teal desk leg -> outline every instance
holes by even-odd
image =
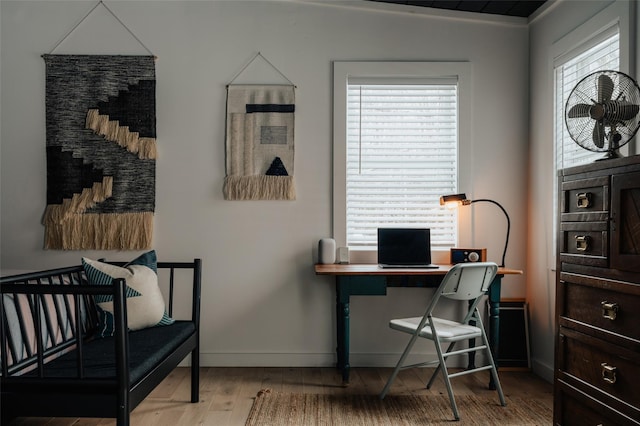
[[[500,316],[499,317],[500,310],[501,284],[502,276],[498,275],[494,280],[488,291],[489,297],[489,343],[493,358],[496,363],[496,367],[498,367],[497,362],[499,351],[499,344]],[[495,384],[492,377],[490,378],[489,389],[495,389]]]
[[[468,355],[468,361],[467,370],[472,370],[476,368],[475,361],[475,357],[476,353],[475,351],[473,352],[469,352]],[[475,338],[471,339],[469,339],[468,343],[469,347],[475,347]],[[469,322],[469,325],[474,326],[476,326],[476,322],[477,321],[473,320]],[[468,302],[470,308],[472,304],[472,300]]]
[[[349,383],[349,372],[350,368],[349,361],[349,330],[350,324],[349,311],[350,307],[349,301],[350,297],[349,292],[340,285],[339,278],[336,284],[336,312],[337,334],[337,346],[336,350],[337,354],[337,367],[342,373],[343,383]]]
[[[336,304],[337,344],[337,368],[341,371],[342,375],[343,383],[347,384],[349,381],[350,365],[349,361],[350,319],[350,295],[386,295],[387,282],[385,276],[336,276]]]

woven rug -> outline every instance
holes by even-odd
[[[533,399],[526,400],[516,397],[506,398],[508,404],[504,407],[500,406],[497,396],[485,397],[463,395],[455,396],[461,418],[459,422],[455,422],[447,396],[435,395],[389,395],[382,400],[376,395],[331,395],[272,392],[268,390],[258,392],[246,423],[247,426],[314,426],[318,425],[345,426],[357,426],[448,425],[519,425],[552,425],[552,410],[540,402]]]

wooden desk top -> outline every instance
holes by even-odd
[[[315,264],[315,273],[318,275],[384,275],[388,276],[395,275],[444,275],[454,266],[450,264],[439,264],[437,269],[401,268],[389,268],[385,269],[381,268],[376,264]],[[506,275],[511,274],[515,275],[524,273],[524,271],[502,267],[498,267],[497,275]]]

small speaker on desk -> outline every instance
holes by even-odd
[[[339,247],[338,250],[338,263],[343,264],[349,264],[350,262],[350,256],[349,247]]]
[[[331,264],[335,263],[336,259],[336,243],[334,239],[330,238],[324,238],[319,240],[318,251],[319,263],[324,264]]]
[[[451,248],[451,252],[450,263],[452,264],[472,262],[485,262],[487,258],[486,255],[486,248]]]

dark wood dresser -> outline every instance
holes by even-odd
[[[554,385],[554,424],[559,425],[640,425],[640,154],[632,157],[600,161],[559,171],[559,216],[557,258],[555,374]]]

